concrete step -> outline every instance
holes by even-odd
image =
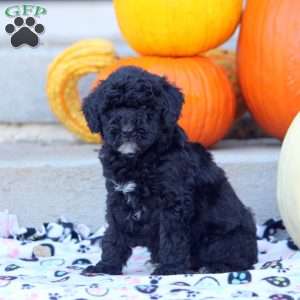
[[[0,124],[0,143],[18,143],[22,142],[27,143],[52,144],[52,143],[71,144],[79,144],[84,142],[78,138],[68,130],[62,125],[58,124],[9,124]]]
[[[105,203],[106,194],[101,166],[97,158],[97,151],[100,145],[72,144],[59,144],[45,145],[34,143],[1,143],[0,148],[0,211],[6,209],[19,216],[22,225],[37,225],[46,220],[55,220],[59,215],[64,215],[75,221],[86,223],[94,228],[104,223]],[[226,141],[219,143],[212,152],[218,164],[224,168],[237,193],[246,205],[252,207],[258,222],[262,222],[268,218],[278,216],[276,204],[276,177],[277,163],[280,147],[277,141],[271,139],[240,142],[236,141]]]

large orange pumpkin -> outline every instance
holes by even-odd
[[[300,0],[286,0],[282,1],[272,0],[248,0],[245,12],[243,16],[242,21],[238,49],[238,70],[241,87],[248,106],[254,117],[261,127],[269,134],[281,139],[283,138],[292,120],[300,109]]]
[[[143,57],[122,59],[103,69],[100,73],[98,81],[106,78],[110,73],[123,66],[133,65],[138,66],[156,74],[165,76],[173,83],[182,90],[185,97],[185,102],[179,123],[185,130],[189,136],[190,140],[199,142],[206,146],[210,146],[220,140],[228,131],[234,119],[236,106],[236,103],[232,87],[225,73],[220,67],[213,63],[211,59],[204,57],[197,56],[197,57],[177,58]]]
[[[213,48],[221,44],[231,36],[235,29],[239,21],[242,8],[242,0],[154,0],[114,0],[114,5],[119,25],[122,32],[128,43],[139,53],[145,55],[172,56],[192,56]]]

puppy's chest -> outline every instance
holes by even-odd
[[[110,189],[112,192],[117,194],[117,198],[119,201],[119,205],[127,215],[125,219],[129,222],[145,223],[150,222],[153,216],[153,212],[156,210],[159,205],[159,191],[158,184],[153,180],[148,180],[142,175],[141,178],[137,178],[131,179],[127,181],[119,181],[111,180],[111,184]]]

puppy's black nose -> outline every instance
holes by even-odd
[[[127,136],[131,134],[133,132],[134,128],[135,127],[131,124],[127,124],[122,126],[122,131],[123,135]]]

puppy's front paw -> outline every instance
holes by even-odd
[[[98,274],[104,274],[117,275],[121,275],[122,273],[122,271],[120,267],[113,266],[102,264],[104,263],[100,262],[95,265],[91,265],[82,271],[82,275],[86,275],[86,276]]]
[[[162,266],[158,266],[152,273],[152,275],[167,275],[184,274],[188,274],[195,273],[192,271],[187,269],[187,268],[175,266],[171,266],[161,265]]]

